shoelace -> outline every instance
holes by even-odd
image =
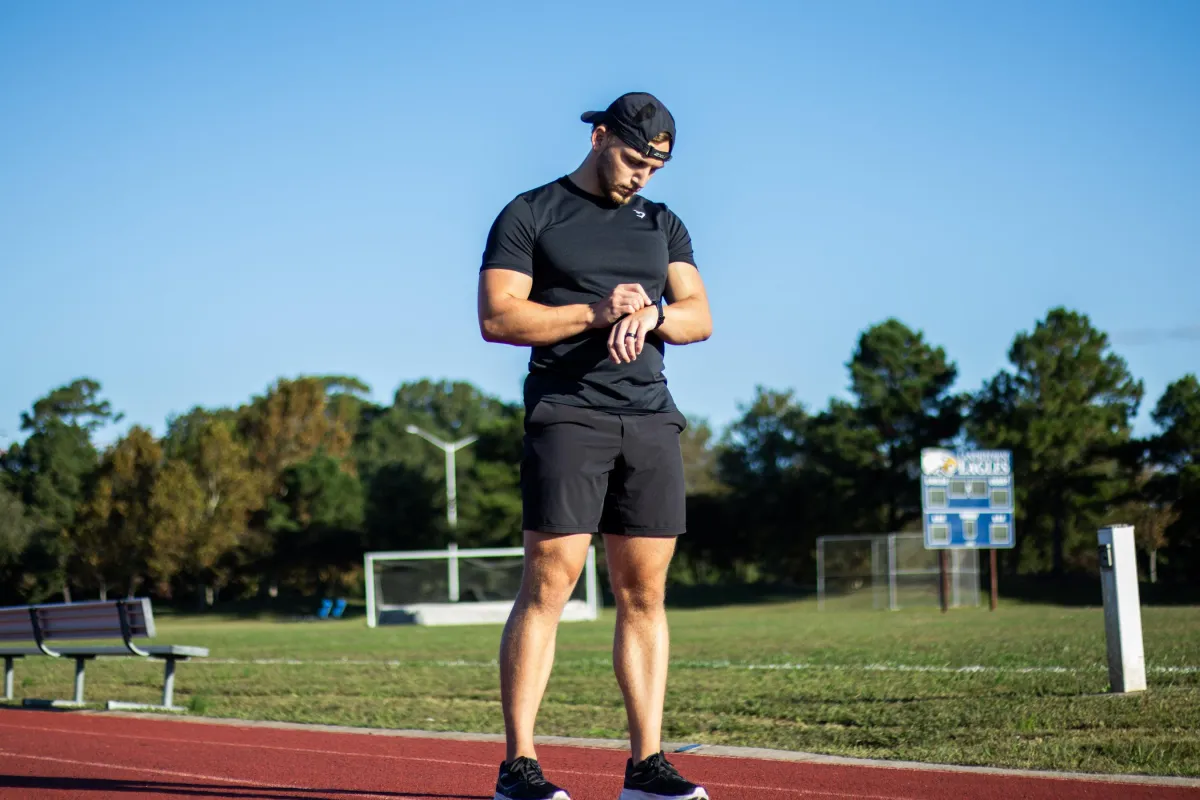
[[[520,757],[509,764],[509,772],[514,775],[518,775],[526,782],[535,787],[546,783],[542,772],[539,763],[525,757]]]
[[[660,752],[648,757],[646,764],[646,768],[659,776],[675,778],[683,781],[682,776],[670,762],[666,760],[664,753]]]

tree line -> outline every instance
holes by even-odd
[[[95,379],[82,377],[39,398],[20,419],[25,438],[0,455],[0,603],[147,594],[185,604],[210,605],[217,599],[359,592],[363,551],[515,545],[521,543],[519,475],[524,410],[463,382],[417,381],[401,385],[388,406],[369,402],[370,388],[352,376],[285,377],[236,408],[197,408],[169,418],[161,439],[139,424],[103,450],[93,443],[97,430],[121,420]],[[850,399],[832,399],[823,410],[809,410],[789,391],[758,386],[736,421],[718,433],[703,419],[691,418],[683,438],[690,523],[671,573],[677,583],[766,582],[812,584],[817,535],[920,530],[919,454],[922,447],[941,446],[1012,450],[1015,476],[1017,546],[1000,557],[1004,573],[1060,576],[1096,569],[1095,529],[1112,521],[1135,524],[1147,580],[1193,581],[1200,570],[1200,382],[1190,373],[1169,385],[1152,409],[1156,432],[1143,438],[1131,433],[1145,391],[1103,334],[1080,312],[1057,307],[1011,342],[1008,366],[973,392],[955,392],[958,371],[943,349],[894,318],[862,331],[847,363]],[[406,429],[413,424],[448,441],[475,434],[477,441],[457,454],[458,524],[452,531],[446,521],[443,454]]]

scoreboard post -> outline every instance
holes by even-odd
[[[996,548],[1011,549],[1015,544],[1015,505],[1011,451],[996,450],[954,451],[942,448],[926,448],[921,451],[921,483],[924,544],[927,549],[945,550],[962,549],[986,549],[990,551],[991,609],[995,611],[998,593]],[[942,575],[942,610],[948,607],[948,589],[947,554],[941,551],[939,558]]]

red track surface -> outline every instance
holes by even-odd
[[[0,710],[0,797],[27,800],[178,798],[249,798],[253,800],[297,800],[375,798],[390,800],[491,800],[497,768],[504,751],[501,744],[312,731],[6,709]],[[715,800],[788,800],[803,798],[873,800],[1176,800],[1200,798],[1200,789],[934,771],[841,766],[694,755],[671,756],[686,776],[704,783]],[[548,776],[570,789],[574,800],[615,800],[620,790],[625,753],[593,748],[539,746],[539,755]]]

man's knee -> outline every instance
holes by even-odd
[[[569,599],[574,587],[574,581],[564,574],[540,573],[527,581],[523,589],[524,598],[527,605],[540,610],[551,611],[561,611]]]
[[[521,595],[526,605],[536,609],[556,612],[560,612],[570,598],[579,576],[573,565],[556,559],[528,564],[526,573],[523,577]]]
[[[656,581],[614,588],[614,597],[618,612],[627,615],[650,615],[659,613],[663,610],[665,603],[665,588]]]

